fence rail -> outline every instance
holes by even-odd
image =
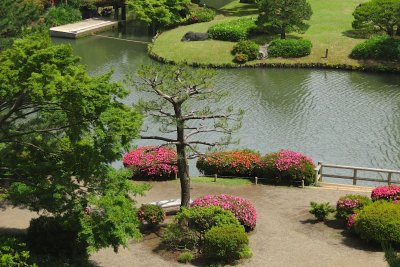
[[[322,162],[318,162],[318,164],[315,170],[315,183],[317,186],[319,182],[323,180],[323,177],[332,178],[345,179],[353,181],[353,185],[357,185],[357,181],[361,181],[382,182],[389,184],[387,185],[394,184],[400,184],[400,181],[396,181],[392,180],[393,174],[400,174],[400,170],[394,170],[374,168],[359,167],[343,165],[330,164],[326,164]],[[360,171],[365,171],[370,172],[383,173],[387,174],[386,179],[378,179],[359,176],[358,173]],[[350,176],[346,175],[342,175],[329,173],[325,173],[325,168],[332,169],[343,169],[353,171],[353,175]]]

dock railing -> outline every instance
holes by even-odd
[[[394,170],[374,168],[359,167],[342,165],[330,164],[326,164],[322,162],[318,162],[318,164],[315,170],[315,186],[324,179],[322,178],[334,178],[352,180],[353,185],[357,185],[357,181],[361,181],[380,182],[387,183],[388,185],[393,184],[400,184],[400,182],[392,179],[393,174],[400,174],[400,170]],[[371,178],[359,176],[359,171],[368,172],[382,173],[386,175],[386,179],[381,179]],[[330,173],[326,173],[326,169],[341,169],[348,170],[352,171],[353,175],[342,175]]]

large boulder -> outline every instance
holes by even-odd
[[[209,38],[208,33],[196,32],[195,32],[189,31],[191,32],[188,32],[182,37],[181,41],[200,41],[207,40]]]

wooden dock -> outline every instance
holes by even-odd
[[[118,27],[118,21],[108,19],[100,18],[92,18],[90,19],[84,20],[80,22],[50,28],[50,35],[53,37],[58,37],[75,39],[90,35],[96,33],[114,29]]]

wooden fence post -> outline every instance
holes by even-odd
[[[258,182],[258,177],[256,175],[255,179],[255,183],[257,186]]]
[[[388,179],[387,177],[388,181],[388,185],[391,185],[391,180],[392,174],[390,171],[388,174]]]
[[[218,181],[217,180],[217,174],[214,174],[214,182]]]
[[[353,185],[356,185],[357,183],[357,169],[354,169],[353,172]]]

